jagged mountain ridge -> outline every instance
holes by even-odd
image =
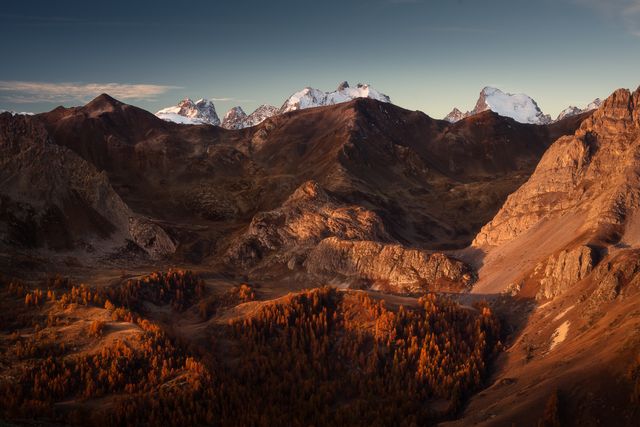
[[[374,89],[367,84],[358,83],[355,87],[351,87],[346,81],[341,83],[334,92],[325,92],[309,87],[303,89],[291,95],[280,108],[265,104],[258,107],[248,116],[240,106],[233,107],[225,114],[228,120],[222,122],[222,127],[229,129],[240,129],[255,126],[270,117],[281,114],[302,109],[339,104],[359,98],[369,98],[384,102],[391,102],[390,98]],[[220,125],[220,120],[210,118],[212,114],[203,112],[189,99],[185,99],[175,107],[168,107],[157,112],[157,116],[166,120],[184,124],[206,124]],[[201,100],[197,103],[204,103],[208,106],[214,106],[210,101]],[[215,108],[212,113],[215,115]]]
[[[302,90],[291,95],[283,104],[278,113],[284,113],[297,110],[322,106],[333,105],[350,101],[359,98],[367,98],[374,99],[381,102],[390,103],[391,101],[389,97],[379,92],[367,84],[358,83],[353,89],[346,81],[340,84],[335,91],[329,92],[323,92],[317,89],[307,87]]]

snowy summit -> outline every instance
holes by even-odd
[[[357,98],[369,98],[388,103],[392,102],[388,96],[379,92],[367,84],[358,84],[352,88],[345,80],[334,92],[324,92],[320,90],[308,87],[290,96],[279,109],[274,106],[266,104],[261,105],[248,115],[243,110],[240,106],[233,107],[226,113],[221,123],[218,117],[213,103],[205,99],[194,102],[187,97],[175,106],[165,108],[158,111],[155,116],[168,121],[184,124],[209,124],[223,127],[229,129],[241,129],[258,125],[268,118],[286,112],[347,102]]]
[[[307,87],[289,97],[285,102],[280,109],[280,113],[284,113],[297,110],[316,107],[331,105],[347,102],[357,98],[369,98],[388,103],[391,102],[390,98],[386,95],[379,92],[367,84],[357,84],[356,87],[352,87],[345,81],[339,85],[335,91],[331,92],[324,92],[315,88]]]
[[[600,107],[603,101],[599,98],[597,98],[589,104],[584,108],[580,108],[575,106],[570,106],[561,112],[555,121],[559,121],[565,118],[570,117],[594,110]]]
[[[456,108],[444,119],[453,123],[464,118],[490,110],[497,114],[505,117],[509,117],[520,123],[541,125],[551,123],[552,121],[551,117],[543,113],[535,101],[530,97],[524,94],[514,94],[506,93],[497,88],[489,87],[485,87],[481,92],[475,107],[472,111],[463,114]]]
[[[213,102],[205,99],[200,99],[194,103],[190,98],[186,98],[174,106],[165,108],[158,111],[155,115],[164,120],[184,124],[203,124],[220,125],[220,120],[216,112]]]

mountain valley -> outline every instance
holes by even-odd
[[[392,104],[390,98],[367,85],[350,86],[345,82],[332,93],[305,87],[278,108],[264,104],[248,116],[239,106],[219,118],[212,102],[187,100],[154,114],[102,94],[85,105],[32,115],[0,114],[0,313],[0,415],[10,423],[101,425],[163,424],[170,425],[410,425],[555,426],[637,425],[640,421],[640,233],[639,224],[640,91],[618,90],[603,101],[565,111],[556,121],[545,115],[531,98],[485,87],[473,113],[456,112],[443,121]]]

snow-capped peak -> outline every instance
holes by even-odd
[[[263,104],[258,107],[249,115],[246,114],[242,108],[238,106],[231,109],[225,114],[222,124],[222,127],[229,129],[241,129],[258,125],[259,124],[268,118],[278,114],[278,110],[277,107],[271,105]]]
[[[266,104],[262,104],[251,113],[244,121],[244,127],[251,127],[257,125],[261,123],[268,118],[278,114],[278,108],[274,106]]]
[[[346,81],[340,84],[334,92],[324,92],[320,90],[308,87],[291,95],[279,109],[275,106],[264,104],[255,109],[251,114],[247,115],[241,107],[237,106],[228,111],[221,122],[217,115],[213,102],[206,99],[200,99],[195,102],[188,98],[183,99],[175,106],[165,108],[158,111],[155,116],[165,120],[185,124],[205,124],[219,125],[228,129],[239,129],[256,126],[268,118],[285,112],[321,106],[332,105],[350,101],[357,98],[371,98],[383,102],[391,103],[390,97],[379,92],[367,84],[359,84],[352,88]]]
[[[16,111],[0,109],[0,114],[4,113],[8,113],[12,115],[12,116],[21,115],[26,115],[30,116],[35,114],[31,112],[16,112]]]
[[[600,98],[596,98],[595,100],[590,103],[589,103],[585,109],[585,111],[591,111],[600,108],[603,102]]]
[[[490,110],[497,114],[505,117],[509,117],[520,123],[533,124],[541,125],[551,123],[551,117],[543,113],[535,101],[530,97],[524,94],[516,94],[506,93],[494,87],[484,87],[481,92],[478,100],[473,110],[463,114],[456,108],[444,119],[453,123],[464,118]]]
[[[555,121],[559,121],[563,119],[584,113],[590,111],[597,109],[601,106],[602,102],[601,98],[597,98],[589,104],[584,108],[580,108],[575,106],[570,106],[562,111],[556,119]]]
[[[466,117],[466,114],[459,110],[458,108],[455,108],[443,119],[451,123],[454,123]]]
[[[222,127],[228,129],[239,129],[244,128],[244,121],[247,117],[247,116],[243,109],[239,106],[235,106],[230,109],[225,115],[222,122]]]
[[[206,99],[200,99],[194,103],[190,98],[186,98],[179,102],[177,106],[169,107],[159,110],[155,115],[163,120],[185,124],[203,124],[220,125],[220,121],[215,109],[214,103]]]
[[[524,94],[512,94],[503,92],[497,88],[489,87],[485,87],[481,92],[475,108],[470,114],[476,114],[485,111],[490,110],[502,116],[512,118],[520,123],[537,124],[547,124],[551,122],[550,116],[543,114],[536,102],[530,97]]]
[[[350,87],[346,81],[341,83],[335,91],[331,92],[326,92],[310,87],[306,87],[300,91],[293,94],[287,99],[280,109],[280,113],[303,109],[336,104],[350,101],[357,98],[371,98],[383,102],[391,103],[390,97],[379,92],[367,84],[359,84],[355,87]]]

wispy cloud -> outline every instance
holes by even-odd
[[[384,1],[388,4],[412,4],[423,3],[423,0],[386,0]]]
[[[622,24],[631,35],[640,37],[640,0],[570,0],[575,4],[591,8],[609,19],[613,19]]]
[[[153,24],[151,22],[114,20],[96,19],[82,19],[66,16],[54,16],[13,14],[0,13],[0,22],[17,23],[21,25],[50,26],[70,25],[111,26],[136,26]]]
[[[214,97],[209,99],[216,102],[258,102],[254,99],[244,99],[232,97]]]
[[[101,83],[78,83],[68,82],[60,83],[17,81],[0,81],[0,99],[16,103],[34,103],[47,102],[56,103],[68,101],[76,101],[85,102],[102,93],[107,93],[116,98],[122,99],[145,100],[153,100],[158,96],[170,90],[181,88],[176,86],[145,84]]]
[[[461,33],[495,33],[496,31],[495,29],[487,28],[472,27],[452,26],[433,26],[424,28],[429,31],[436,32]]]

